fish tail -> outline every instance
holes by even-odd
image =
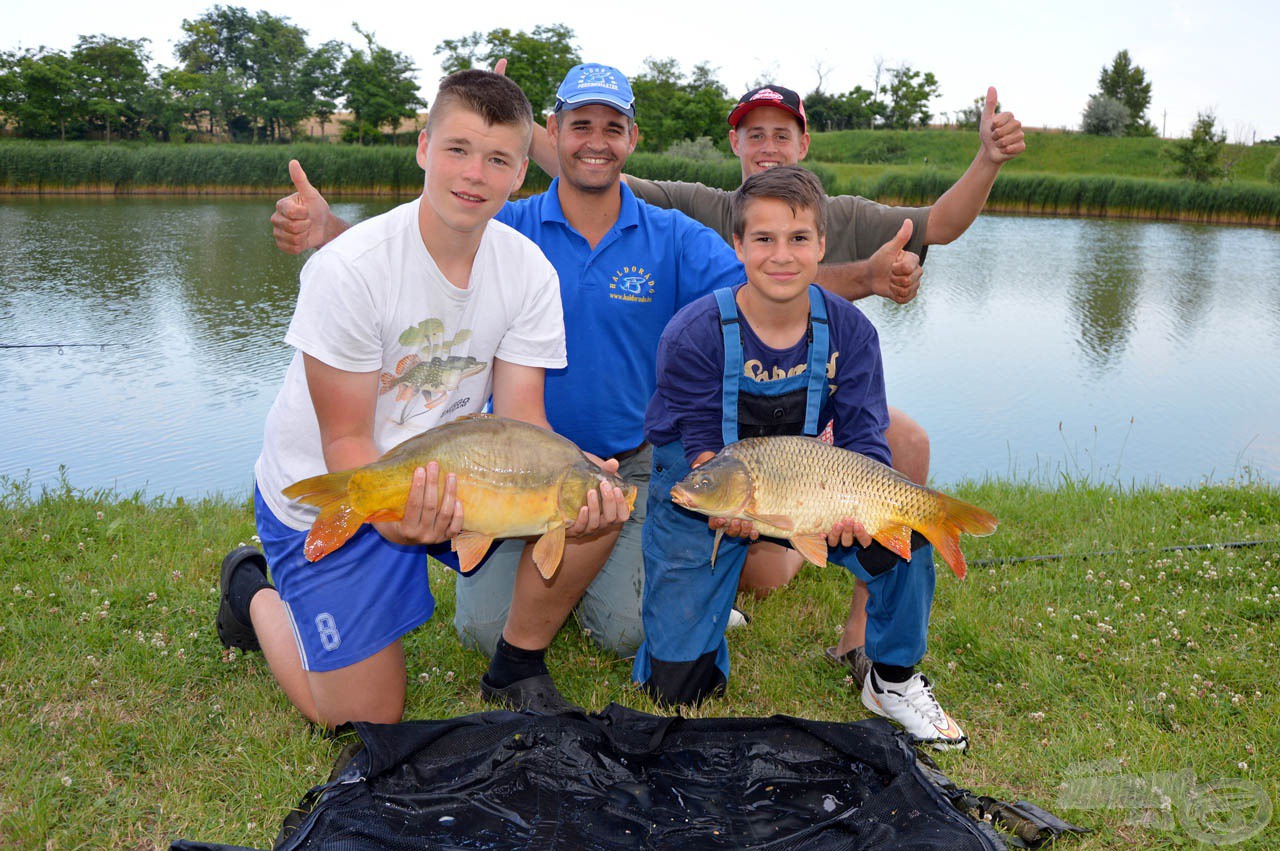
[[[990,512],[940,492],[937,497],[941,511],[938,520],[932,524],[922,525],[919,529],[960,579],[964,579],[967,572],[967,565],[959,545],[959,537],[962,532],[978,536],[988,535],[995,531],[998,521]]]
[[[354,471],[349,470],[316,476],[298,482],[281,491],[286,497],[319,508],[320,512],[308,533],[304,546],[304,554],[307,560],[314,562],[343,545],[365,523],[365,517],[359,514],[348,502],[348,483]]]
[[[390,373],[384,372],[379,375],[379,396],[391,391],[396,384],[396,377]]]

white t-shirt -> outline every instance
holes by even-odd
[[[337,369],[353,372],[381,371],[373,437],[379,453],[436,425],[482,410],[491,393],[493,358],[524,366],[559,368],[566,365],[563,319],[557,273],[533,242],[504,224],[489,221],[472,266],[469,288],[459,289],[445,278],[422,242],[417,217],[418,199],[354,226],[313,255],[303,267],[297,304],[285,341],[296,349],[283,384],[267,416],[263,448],[255,466],[256,481],[268,506],[282,522],[300,531],[310,527],[318,509],[290,502],[280,491],[298,480],[326,472],[317,418],[309,395],[302,356],[303,352]]]

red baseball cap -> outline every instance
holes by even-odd
[[[775,85],[767,85],[752,90],[743,95],[728,117],[729,124],[735,129],[748,112],[758,107],[769,106],[781,109],[794,115],[800,122],[802,132],[806,130],[807,121],[802,101],[798,93],[790,89]]]

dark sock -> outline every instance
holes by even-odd
[[[873,669],[878,680],[886,686],[905,683],[914,673],[914,666],[897,666],[874,662]]]
[[[233,572],[228,590],[229,605],[234,616],[243,624],[250,624],[250,604],[252,599],[261,589],[273,587],[254,560],[245,560]]]
[[[517,647],[507,642],[504,638],[500,636],[494,656],[491,660],[486,677],[490,685],[497,688],[504,688],[515,682],[531,677],[548,674],[548,670],[545,664],[546,649],[530,650]]]

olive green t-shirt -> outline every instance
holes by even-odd
[[[926,251],[924,239],[930,207],[902,207],[883,205],[859,196],[842,195],[828,198],[825,263],[841,263],[867,259],[896,234],[904,220],[910,218],[913,222],[913,234],[905,248],[924,259]],[[731,192],[697,183],[647,180],[626,175],[627,184],[637,197],[655,206],[678,210],[716,231],[728,242],[732,243]]]

